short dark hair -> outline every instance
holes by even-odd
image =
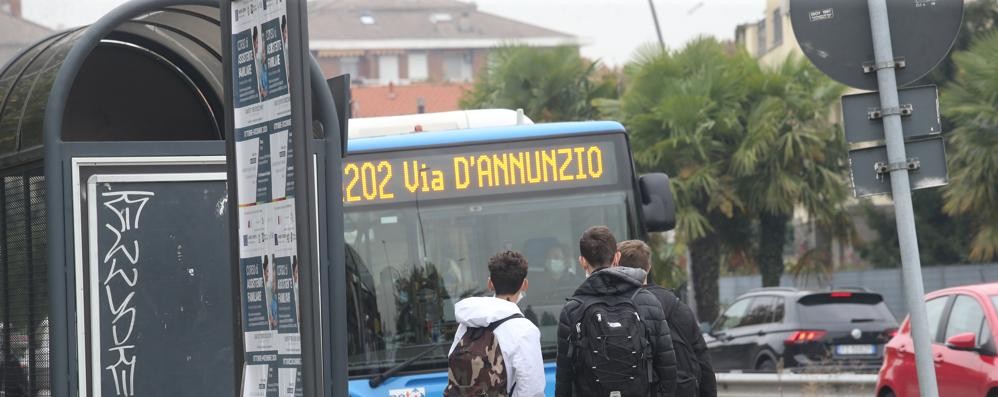
[[[650,271],[651,263],[651,249],[647,244],[639,240],[628,240],[618,243],[617,248],[620,253],[619,266],[643,269],[647,272]]]
[[[495,289],[496,295],[509,295],[519,291],[528,271],[528,263],[525,257],[517,251],[503,251],[496,254],[489,259],[488,266],[491,281]]]
[[[583,234],[579,243],[581,256],[592,266],[598,268],[612,265],[613,258],[617,250],[617,245],[616,240],[611,231],[605,226],[594,226],[586,230]]]

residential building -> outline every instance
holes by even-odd
[[[486,63],[491,49],[507,43],[517,43],[540,47],[581,44],[574,36],[479,11],[475,4],[453,0],[317,0],[309,4],[310,47],[327,76],[349,73],[355,83],[367,85],[403,85],[415,83],[465,83],[474,81]]]
[[[0,68],[9,60],[25,47],[34,43],[51,34],[50,30],[42,26],[26,20],[22,18],[21,11],[21,0],[0,0]]]
[[[420,113],[429,113],[459,110],[458,102],[465,90],[470,89],[470,84],[420,84],[400,85],[390,84],[382,86],[356,86],[352,88],[352,117],[368,117],[391,116]]]
[[[775,66],[780,64],[791,54],[803,55],[800,50],[792,28],[789,13],[789,0],[765,0],[766,4],[766,10],[763,18],[755,22],[746,23],[736,27],[735,38],[736,43],[743,46],[750,54],[758,59],[763,64],[769,66]]]

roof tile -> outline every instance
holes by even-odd
[[[309,19],[310,40],[343,40],[438,39],[489,39],[554,38],[571,39],[571,35],[479,11],[474,4],[448,0],[325,0],[310,4]],[[374,24],[361,23],[361,16],[373,17]]]

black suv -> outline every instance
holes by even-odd
[[[877,371],[882,361],[884,344],[896,333],[898,323],[885,304],[881,295],[858,289],[819,291],[804,291],[791,288],[764,288],[754,290],[741,296],[731,304],[712,326],[706,326],[707,342],[714,368],[718,370],[745,370],[772,371],[781,367],[799,370],[832,371]]]

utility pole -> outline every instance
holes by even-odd
[[[648,0],[657,35],[660,46],[660,49],[665,53],[666,49],[656,10],[654,5],[653,0]]]

